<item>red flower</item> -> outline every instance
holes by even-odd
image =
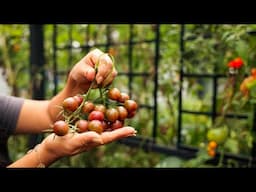
[[[237,69],[241,68],[243,65],[243,60],[239,57],[238,57],[234,59],[228,63],[228,67],[231,68],[231,67]]]

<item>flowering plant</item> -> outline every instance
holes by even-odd
[[[227,66],[228,68],[228,77],[224,87],[224,94],[221,105],[218,115],[215,120],[214,124],[207,132],[207,145],[206,149],[207,153],[210,157],[215,157],[217,151],[220,151],[220,155],[219,164],[221,167],[224,153],[228,149],[232,149],[228,151],[239,153],[239,144],[238,140],[247,140],[247,144],[251,149],[253,139],[252,135],[249,131],[244,129],[245,125],[240,124],[244,128],[237,129],[238,126],[232,118],[232,122],[228,122],[227,116],[233,114],[235,119],[236,114],[241,112],[247,105],[251,110],[251,104],[255,103],[256,93],[256,68],[250,68],[250,75],[245,75],[245,70],[244,68],[245,64],[242,58],[238,57],[228,62]],[[244,135],[248,136],[241,139],[240,135]]]

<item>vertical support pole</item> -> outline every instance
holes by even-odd
[[[181,25],[180,34],[180,86],[179,95],[178,112],[178,125],[177,136],[177,140],[176,147],[179,148],[181,144],[182,141],[181,140],[182,134],[181,136],[182,120],[182,93],[183,75],[183,65],[184,45],[185,47],[184,38],[185,28],[184,24]]]
[[[133,76],[132,78],[133,74],[132,75],[133,71],[132,69],[133,55],[133,36],[134,38],[133,29],[134,27],[132,23],[130,26],[129,35],[128,56],[129,73],[128,76],[129,74],[128,88],[129,86],[129,94],[131,97],[132,89],[132,84]]]
[[[253,139],[254,137],[253,142],[252,150],[251,154],[252,160],[255,160],[256,156],[256,143],[255,139],[256,129],[256,104],[253,104],[253,120],[252,125]]]
[[[57,94],[58,86],[58,80],[57,65],[57,26],[55,23],[53,26],[53,36],[52,40],[53,46],[53,78],[54,84],[53,95],[56,95]]]
[[[156,27],[155,36],[155,50],[154,67],[155,71],[154,78],[154,103],[153,110],[154,108],[153,121],[153,139],[154,143],[156,142],[157,132],[158,121],[157,113],[158,115],[157,101],[158,95],[157,97],[158,85],[158,72],[159,56],[160,38],[160,27],[157,23]]]
[[[45,97],[45,71],[44,66],[45,62],[44,57],[44,42],[43,29],[43,25],[35,25],[33,24],[29,26],[30,32],[30,71],[32,94],[32,99],[43,100]],[[29,139],[28,148],[33,148],[37,143],[41,141],[42,137],[43,136],[37,135],[32,135]]]

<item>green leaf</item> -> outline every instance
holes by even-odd
[[[239,144],[237,140],[236,139],[232,139],[231,138],[227,139],[227,140],[224,145],[225,148],[232,153],[233,153],[237,154],[239,151]]]

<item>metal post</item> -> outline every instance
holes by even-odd
[[[180,86],[179,95],[178,112],[178,123],[177,140],[176,147],[179,148],[181,144],[181,140],[182,134],[181,136],[182,122],[182,93],[183,75],[183,68],[184,60],[183,62],[184,49],[185,45],[184,38],[185,28],[184,24],[181,25],[180,38],[180,54],[181,52],[180,61]]]
[[[157,100],[158,82],[158,66],[159,60],[160,40],[160,27],[157,23],[156,28],[155,47],[155,51],[154,66],[155,70],[154,79],[154,107],[153,105],[154,112],[153,121],[154,119],[153,130],[153,139],[154,143],[156,142],[157,134],[158,119],[157,116],[158,112],[157,109]]]
[[[32,91],[32,98],[35,99],[41,100],[45,98],[45,71],[44,66],[45,62],[44,57],[44,47],[43,42],[44,44],[43,31],[43,26],[41,25],[30,25],[30,72]],[[42,138],[42,136],[38,135],[31,135],[28,145],[30,149],[31,148],[34,147]]]
[[[256,127],[256,121],[255,123],[256,119],[256,104],[253,104],[253,116],[252,129],[253,135],[255,139]],[[254,138],[253,142],[252,151],[251,155],[253,160],[255,160],[256,156],[256,142]]]

